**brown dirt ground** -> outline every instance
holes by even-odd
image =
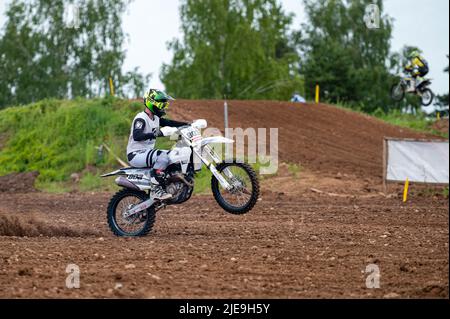
[[[279,157],[282,162],[298,163],[307,168],[321,173],[321,175],[342,173],[365,178],[382,178],[382,163],[383,141],[384,137],[424,138],[428,136],[410,130],[397,127],[365,115],[332,106],[311,104],[302,105],[286,102],[258,101],[229,101],[229,123],[232,128],[279,128]],[[189,100],[178,100],[171,105],[170,115],[173,119],[190,120],[201,118],[207,119],[210,127],[214,127],[223,130],[223,101]]]
[[[32,192],[36,191],[34,187],[35,180],[39,174],[38,172],[28,172],[24,173],[14,173],[3,176],[0,176],[0,193],[5,192],[5,193],[28,192]]]
[[[443,119],[442,119],[433,124],[433,129],[434,129],[442,133],[447,134],[449,133],[449,118],[445,118]]]
[[[44,236],[0,236],[0,298],[123,298],[373,298],[449,298],[448,278],[449,236],[448,201],[440,197],[415,197],[404,205],[395,194],[389,197],[373,194],[369,196],[356,196],[351,192],[341,191],[340,196],[312,192],[305,183],[295,195],[272,191],[270,180],[265,180],[262,196],[255,209],[245,216],[234,216],[224,213],[210,196],[194,197],[190,202],[178,207],[170,207],[160,212],[153,232],[147,238],[127,239],[113,237],[106,224],[105,209],[111,194],[0,194],[0,216],[17,216],[26,230],[29,218],[37,222],[54,227]],[[81,269],[81,289],[65,289],[66,267],[73,262]],[[381,289],[366,289],[365,266],[377,263],[381,272]],[[312,184],[324,188],[331,183]],[[342,184],[352,184],[344,178]],[[307,173],[306,182],[313,175]]]

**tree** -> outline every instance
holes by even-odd
[[[363,21],[367,5],[375,3],[383,13],[383,0],[304,0],[305,8],[308,18],[308,23],[302,25],[302,36],[300,44],[302,59],[301,71],[305,78],[307,96],[312,97],[316,84],[320,84],[322,90],[327,92],[325,99],[333,103],[342,103],[367,112],[372,112],[379,108],[388,111],[393,104],[389,96],[390,85],[394,79],[390,73],[390,42],[392,31],[392,19],[386,15],[380,14],[380,29],[369,29]]]
[[[277,0],[182,0],[181,13],[183,40],[173,40],[168,46],[174,53],[171,64],[162,66],[161,79],[170,93],[185,98],[222,98],[226,92],[231,98],[250,99],[288,99],[294,90],[302,90],[302,80],[298,72],[298,58],[287,31],[292,23],[292,16],[285,14]]]
[[[77,0],[76,4],[79,9],[79,24],[70,26],[65,18],[68,5],[76,3],[72,0],[12,0],[6,12],[7,20],[0,42],[0,107],[8,105],[23,104],[47,98],[91,97],[104,95],[109,92],[109,77],[113,79],[117,94],[126,95],[142,87],[146,77],[140,75],[137,69],[126,74],[121,71],[125,55],[122,45],[125,38],[121,24],[121,16],[129,2],[128,0]]]
[[[441,116],[449,116],[449,93],[441,95],[439,95],[437,97],[435,105],[436,109],[436,112],[439,112]],[[444,70],[444,72],[448,74],[449,72],[449,67],[447,66]],[[447,54],[447,58],[449,57]]]

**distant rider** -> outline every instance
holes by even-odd
[[[306,101],[300,94],[300,93],[295,92],[292,97],[291,100],[291,102],[296,103],[306,103]]]
[[[429,73],[429,65],[422,55],[417,51],[413,51],[409,56],[409,64],[405,67],[405,71],[412,76],[413,80],[411,84],[410,91],[414,92],[424,80],[423,78]]]
[[[155,186],[151,194],[154,199],[165,200],[169,199],[173,196],[167,193],[163,188],[165,174],[164,172],[169,164],[169,151],[155,149],[156,138],[163,136],[159,127],[180,127],[188,124],[187,123],[169,120],[161,117],[167,113],[165,112],[173,98],[160,90],[150,89],[144,96],[144,103],[145,107],[144,111],[137,114],[132,123],[127,150],[127,158],[131,166],[138,168],[151,168],[150,177],[151,175],[151,181]]]

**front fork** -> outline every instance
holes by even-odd
[[[214,162],[214,163],[208,161],[207,159],[203,158],[199,152],[194,148],[193,149],[194,152],[208,168],[215,177],[219,182],[223,188],[228,190],[229,192],[233,187],[222,175],[217,169],[215,165],[213,164],[215,163],[217,164],[221,163],[221,159],[216,155],[213,149],[207,145],[204,147]],[[232,173],[227,169],[224,170],[225,175],[229,178],[232,178]]]
[[[212,163],[209,166],[209,168],[212,173],[216,178],[218,180],[222,187],[228,190],[231,190],[232,188],[232,187],[228,182],[220,173]]]

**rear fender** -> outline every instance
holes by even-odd
[[[118,171],[111,172],[100,176],[103,177],[109,177],[119,175],[126,175],[124,171],[120,170],[116,170]]]
[[[424,89],[429,86],[430,86],[432,82],[430,81],[432,80],[426,80],[421,83],[420,84],[418,88],[420,89]]]

